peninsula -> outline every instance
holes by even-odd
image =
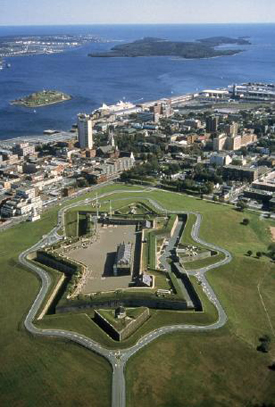
[[[30,108],[34,108],[39,107],[55,104],[70,100],[72,98],[71,96],[66,94],[59,91],[51,90],[42,90],[44,91],[33,93],[23,98],[12,101],[11,104],[15,105],[19,105]]]
[[[114,46],[110,51],[97,53],[92,53],[88,56],[95,57],[127,57],[168,56],[179,57],[189,59],[195,59],[223,56],[234,55],[243,51],[242,49],[222,49],[216,48],[222,45],[250,45],[250,43],[247,39],[243,38],[215,37],[207,38],[192,42],[177,42],[158,38],[148,37],[129,43]]]

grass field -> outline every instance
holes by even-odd
[[[192,229],[195,223],[197,218],[195,214],[189,214],[187,218],[183,232],[180,240],[180,244],[185,245],[193,245],[197,247],[204,247],[198,243],[194,241],[191,235]]]
[[[20,266],[17,259],[20,252],[31,246],[35,243],[56,224],[57,214],[57,208],[46,211],[41,220],[35,223],[25,223],[0,233],[0,275],[1,285],[0,308],[1,325],[0,346],[1,351],[0,362],[0,407],[18,406],[22,407],[65,406],[82,406],[109,407],[111,398],[111,368],[105,360],[86,350],[74,344],[54,339],[45,339],[33,337],[26,332],[23,325],[24,318],[38,292],[40,285],[38,278],[31,272]]]
[[[79,234],[78,216],[78,212],[76,211],[67,211],[65,214],[65,232],[67,237],[77,237]]]
[[[259,215],[251,212],[240,213],[230,207],[210,203],[194,198],[174,196],[169,193],[154,192],[153,196],[168,207],[178,210],[182,209],[200,211],[203,215],[201,235],[206,241],[215,243],[230,250],[234,257],[231,263],[208,273],[208,278],[225,308],[229,318],[227,326],[218,331],[205,334],[177,334],[163,337],[134,356],[128,363],[126,374],[128,385],[128,406],[134,407],[139,405],[139,400],[143,400],[143,407],[155,405],[162,407],[194,406],[213,407],[241,407],[275,400],[275,375],[267,367],[275,357],[275,339],[266,313],[259,295],[258,285],[272,325],[275,328],[275,305],[272,296],[274,292],[275,267],[265,255],[260,260],[246,255],[247,250],[264,252],[271,240],[269,229],[269,221],[259,219]],[[256,351],[259,337],[264,334],[269,334],[272,339],[272,349],[267,355]],[[242,225],[242,220],[245,216],[251,220],[249,226]],[[159,380],[152,380],[155,376]]]
[[[216,263],[224,259],[225,257],[223,253],[219,253],[216,255],[214,255],[205,259],[197,260],[190,262],[184,262],[184,266],[186,270],[193,270],[205,267]]]
[[[275,400],[275,375],[267,367],[275,357],[274,345],[275,339],[270,325],[275,326],[274,284],[275,278],[275,267],[265,255],[260,259],[245,256],[247,250],[264,252],[272,239],[268,228],[272,221],[259,219],[259,215],[251,212],[240,213],[229,207],[167,192],[156,191],[143,194],[157,200],[169,209],[178,210],[194,210],[203,213],[201,236],[207,241],[215,243],[230,250],[234,257],[231,263],[208,273],[208,278],[225,308],[229,318],[227,325],[219,331],[202,334],[175,334],[162,337],[139,352],[128,363],[126,373],[128,407],[142,406],[175,407],[181,406],[226,407],[248,407],[249,403],[268,402]],[[22,322],[40,286],[38,279],[32,274],[18,265],[17,257],[20,252],[34,243],[55,224],[57,209],[52,209],[43,216],[42,220],[34,224],[26,223],[0,234],[0,272],[2,292],[0,298],[1,321],[0,394],[0,406],[106,406],[110,406],[111,370],[107,362],[78,346],[53,339],[34,338],[24,330]],[[150,319],[125,343],[125,347],[133,344],[140,335],[163,324],[180,323],[211,323],[215,318],[215,311],[205,298],[209,310],[205,313],[178,313],[166,311],[153,311]],[[99,340],[106,346],[113,347],[113,341],[102,331],[95,329],[93,321],[85,314],[47,317],[41,323],[49,327],[61,327],[79,331]],[[259,335],[268,334],[272,337],[272,349],[267,355],[256,351]],[[120,204],[115,199],[121,199],[122,194],[113,194],[113,207]],[[247,227],[241,224],[244,217],[249,218],[250,223]],[[142,195],[129,198],[129,202],[139,200]]]
[[[146,246],[148,253],[147,255],[148,261],[147,265],[148,263],[149,268],[154,269],[156,268],[156,236],[154,232],[150,232],[147,236],[147,241]]]

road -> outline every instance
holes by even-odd
[[[225,254],[225,258],[213,265],[193,271],[188,274],[194,274],[200,282],[202,287],[208,298],[215,306],[218,312],[218,318],[216,322],[208,326],[186,325],[174,325],[161,327],[143,336],[134,346],[118,351],[105,348],[98,343],[79,333],[57,329],[42,329],[35,326],[34,321],[37,314],[51,286],[51,277],[45,270],[34,264],[28,261],[27,257],[30,253],[53,243],[63,238],[58,232],[65,230],[64,215],[67,210],[82,205],[88,205],[95,202],[96,198],[87,198],[87,199],[70,204],[59,210],[57,225],[35,245],[20,254],[19,259],[20,263],[34,272],[40,277],[42,283],[40,290],[25,319],[24,324],[27,330],[35,335],[60,338],[73,341],[94,352],[106,358],[111,365],[113,370],[112,391],[112,407],[126,407],[126,402],[125,381],[124,372],[126,364],[130,357],[157,338],[168,333],[185,331],[186,332],[202,332],[214,330],[221,328],[227,322],[227,316],[213,289],[210,285],[206,277],[206,272],[211,269],[221,266],[228,263],[232,260],[231,254],[226,250],[215,245],[207,243],[203,239],[199,238],[199,232],[202,220],[202,216],[198,213],[194,212],[178,211],[169,211],[169,213],[187,214],[192,213],[196,215],[196,221],[192,230],[192,238],[199,243],[213,250],[217,250]],[[144,194],[144,198],[148,200],[156,209],[166,214],[167,210],[154,200],[148,197],[153,188],[149,188],[146,190],[117,190],[102,194],[98,198],[102,199],[110,196],[114,194],[120,194],[119,200],[129,198],[122,198],[121,195],[126,194]],[[164,267],[167,267],[165,255],[161,260]],[[173,235],[172,240],[172,245],[176,237]]]

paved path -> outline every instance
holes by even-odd
[[[27,260],[27,256],[32,252],[37,250],[43,247],[54,243],[62,238],[58,231],[64,232],[65,227],[64,216],[65,212],[70,209],[85,204],[90,204],[96,200],[96,198],[88,198],[86,199],[69,205],[61,209],[58,213],[58,219],[57,226],[32,247],[20,254],[19,259],[20,263],[26,267],[34,271],[41,279],[42,284],[39,292],[26,317],[24,324],[27,330],[35,335],[62,338],[73,341],[98,354],[106,358],[112,366],[113,370],[112,391],[112,407],[126,407],[125,381],[124,372],[126,364],[130,357],[157,338],[167,333],[185,331],[190,332],[209,331],[218,329],[226,323],[227,317],[225,312],[213,289],[208,282],[205,275],[208,270],[215,268],[228,263],[232,260],[232,256],[228,251],[217,246],[206,242],[198,237],[200,227],[202,219],[200,213],[190,212],[170,211],[170,213],[179,213],[183,214],[194,213],[197,218],[192,230],[192,238],[199,243],[204,245],[213,250],[217,250],[223,253],[226,258],[213,265],[190,272],[196,276],[208,298],[215,306],[218,312],[218,318],[216,322],[208,326],[186,325],[172,325],[159,328],[143,336],[134,346],[118,351],[105,348],[98,343],[85,336],[78,333],[59,329],[42,329],[35,326],[33,322],[49,290],[51,283],[51,277],[45,270]],[[149,193],[154,189],[150,188],[146,190],[118,190],[103,194],[99,196],[100,199],[116,194],[141,194],[145,195],[142,199],[147,199],[154,207],[165,214],[168,213],[166,209],[162,207],[159,203],[148,197]],[[164,255],[161,261],[166,265],[166,259]],[[128,197],[118,199],[129,199]]]

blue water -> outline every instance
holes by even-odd
[[[249,36],[252,43],[245,52],[234,56],[200,60],[190,60],[154,57],[148,58],[88,58],[87,54],[93,51],[109,49],[116,43],[92,44],[83,48],[55,55],[10,58],[11,68],[0,71],[0,140],[25,135],[34,135],[42,133],[45,128],[68,130],[75,121],[78,112],[90,112],[103,103],[114,103],[123,98],[134,102],[141,99],[148,100],[191,92],[208,88],[226,86],[233,83],[252,81],[275,82],[275,24],[255,25],[190,25],[90,26],[26,27],[0,27],[0,36],[10,35],[61,34],[94,34],[109,40],[122,41],[130,41],[147,36],[154,36],[175,40],[188,41],[211,36]],[[74,96],[71,101],[58,105],[39,108],[35,112],[26,108],[9,105],[10,101],[45,88],[59,90]]]

